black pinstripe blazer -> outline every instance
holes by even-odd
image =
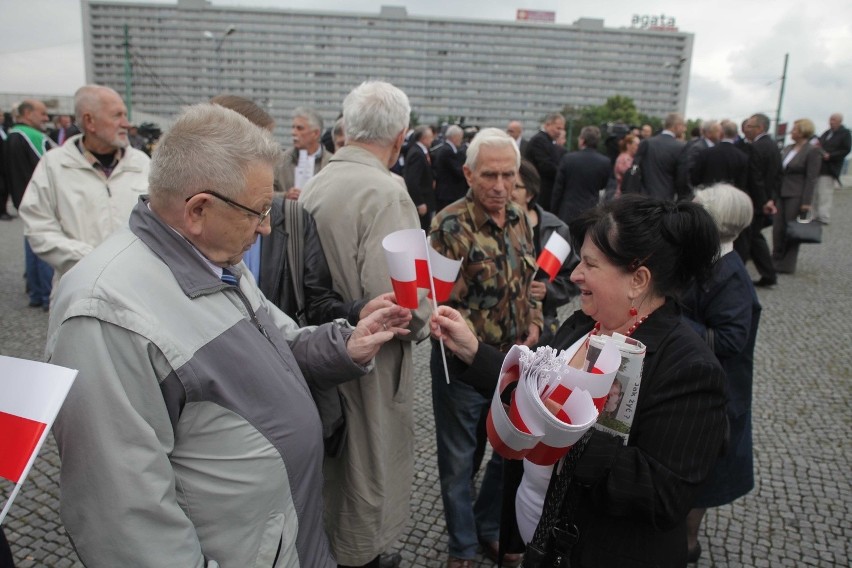
[[[579,541],[575,547],[571,566],[584,568],[685,567],[687,551],[685,518],[692,505],[694,495],[720,454],[727,432],[724,386],[724,372],[713,353],[694,331],[681,321],[680,308],[670,299],[638,327],[633,336],[647,346],[638,405],[628,444],[624,446],[619,438],[595,431],[575,471],[572,489],[576,498],[575,521],[579,529]],[[476,359],[460,379],[490,396],[497,381],[502,355],[481,344]],[[565,349],[591,330],[595,321],[578,310],[561,326],[552,344],[554,348]],[[517,488],[505,487],[510,493]]]
[[[682,322],[679,308],[670,300],[640,325],[632,336],[647,346],[637,410],[626,447],[617,438],[595,431],[585,452],[579,460],[572,485],[578,499],[575,514],[581,537],[574,550],[572,566],[593,567],[685,567],[687,551],[685,518],[692,505],[694,495],[720,454],[727,432],[723,370],[712,352],[693,330]],[[594,321],[578,311],[562,325],[554,342],[560,348],[568,346],[592,329]]]

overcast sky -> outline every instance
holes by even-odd
[[[741,119],[756,111],[775,117],[785,52],[790,54],[781,121],[810,117],[822,132],[831,113],[840,111],[852,119],[852,3],[848,0],[821,0],[813,3],[796,0],[598,0],[593,2],[573,0],[363,0],[214,0],[213,4],[320,10],[377,13],[381,5],[405,5],[410,15],[514,21],[516,8],[556,11],[557,23],[569,24],[582,17],[603,18],[607,27],[629,27],[633,14],[664,15],[675,18],[679,30],[695,34],[687,107],[687,117]],[[0,0],[4,24],[0,40],[0,90],[7,92],[47,94],[70,94],[85,81],[79,1],[73,0]],[[495,42],[511,39],[495,37]]]

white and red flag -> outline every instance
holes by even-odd
[[[537,260],[538,267],[549,275],[549,279],[552,283],[571,251],[571,245],[560,235],[554,230],[544,247]]]
[[[17,484],[0,514],[1,523],[38,453],[55,419],[76,376],[78,371],[39,362],[0,356],[0,476]]]
[[[457,277],[461,261],[447,258],[428,246],[424,231],[417,229],[405,229],[390,234],[383,239],[382,243],[397,304],[405,308],[414,309],[418,307],[417,289],[421,288],[429,290],[429,298],[433,298],[432,293],[433,288],[435,293],[435,301],[442,302],[448,299]]]

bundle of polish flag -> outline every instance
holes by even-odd
[[[14,483],[15,487],[0,513],[1,524],[30,469],[77,375],[77,371],[39,362],[0,356],[0,476]]]
[[[508,459],[526,459],[538,465],[553,465],[596,423],[600,413],[611,394],[610,390],[622,364],[621,340],[608,338],[598,349],[590,350],[593,360],[587,360],[583,370],[569,366],[570,357],[549,347],[539,347],[535,352],[524,346],[514,346],[505,357],[486,423],[487,436],[496,453]],[[507,410],[502,397],[514,384]]]
[[[398,305],[415,310],[418,306],[418,289],[430,290],[428,296],[434,302],[442,302],[448,299],[456,280],[461,262],[460,260],[453,260],[438,253],[428,245],[424,231],[420,229],[405,229],[390,234],[384,238],[382,242],[394,291]]]

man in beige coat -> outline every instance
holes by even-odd
[[[388,342],[375,357],[375,369],[362,379],[341,385],[348,431],[344,448],[340,457],[325,459],[325,520],[332,549],[340,566],[378,566],[378,556],[396,540],[408,520],[410,494],[413,478],[413,371],[410,341],[426,337],[429,304],[424,295],[410,325],[411,335]],[[343,102],[346,144],[306,186],[299,200],[314,217],[336,290],[346,301],[375,296],[392,290],[381,242],[385,236],[397,230],[419,228],[418,215],[403,183],[388,171],[398,156],[408,124],[410,108],[406,94],[386,82],[367,82],[354,89]]]

